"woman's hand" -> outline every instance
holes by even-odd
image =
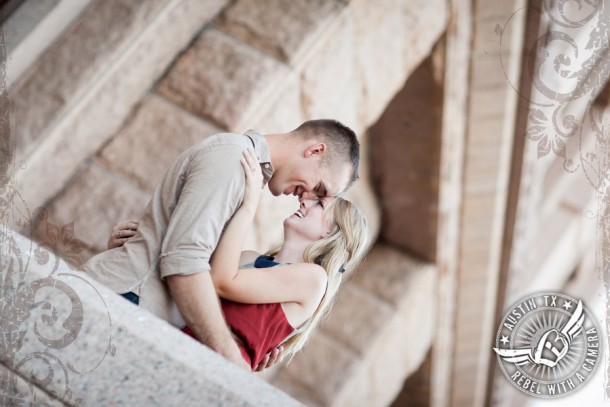
[[[139,223],[139,220],[122,220],[113,227],[107,244],[109,249],[110,249],[122,246],[125,242],[131,238],[136,234]]]
[[[254,372],[261,372],[275,365],[282,357],[284,350],[283,345],[280,345],[267,354],[265,356],[257,366],[255,367]]]
[[[248,208],[255,211],[259,201],[262,188],[263,176],[258,160],[254,151],[248,149],[243,152],[243,157],[241,160],[241,164],[244,169],[246,181],[244,197],[242,207]]]

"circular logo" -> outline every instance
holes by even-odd
[[[580,299],[576,299],[562,293],[545,292],[532,295],[520,300],[505,313],[498,330],[494,349],[501,369],[511,383],[521,391],[530,395],[545,398],[554,398],[568,395],[584,385],[590,378],[597,367],[601,354],[599,335],[600,331],[596,320]]]

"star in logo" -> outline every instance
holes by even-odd
[[[500,341],[505,345],[508,343],[509,343],[508,337],[504,335],[503,335]]]
[[[572,305],[570,301],[564,301],[563,307],[567,310],[568,310],[572,308]]]

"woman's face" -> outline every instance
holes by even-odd
[[[331,228],[324,218],[324,208],[335,198],[329,197],[314,199],[301,200],[299,209],[292,215],[285,220],[284,224],[286,228],[309,240],[314,241],[318,240],[326,236],[330,233]]]

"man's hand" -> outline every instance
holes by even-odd
[[[280,360],[282,355],[284,351],[284,347],[281,345],[276,347],[273,351],[265,355],[265,356],[253,371],[257,372],[261,372],[268,368],[269,368],[276,364]]]
[[[217,352],[223,356],[231,362],[235,364],[241,368],[250,372],[252,371],[251,366],[244,360],[238,347],[234,346],[230,346],[225,350],[218,350]]]
[[[122,220],[113,227],[107,243],[108,249],[110,249],[122,246],[124,243],[136,234],[139,223],[139,220]]]
[[[170,292],[181,314],[189,327],[201,342],[237,365],[251,372],[250,366],[245,362],[237,345],[223,317],[218,299],[209,272],[203,270],[202,272],[186,275],[169,275],[166,279]]]

